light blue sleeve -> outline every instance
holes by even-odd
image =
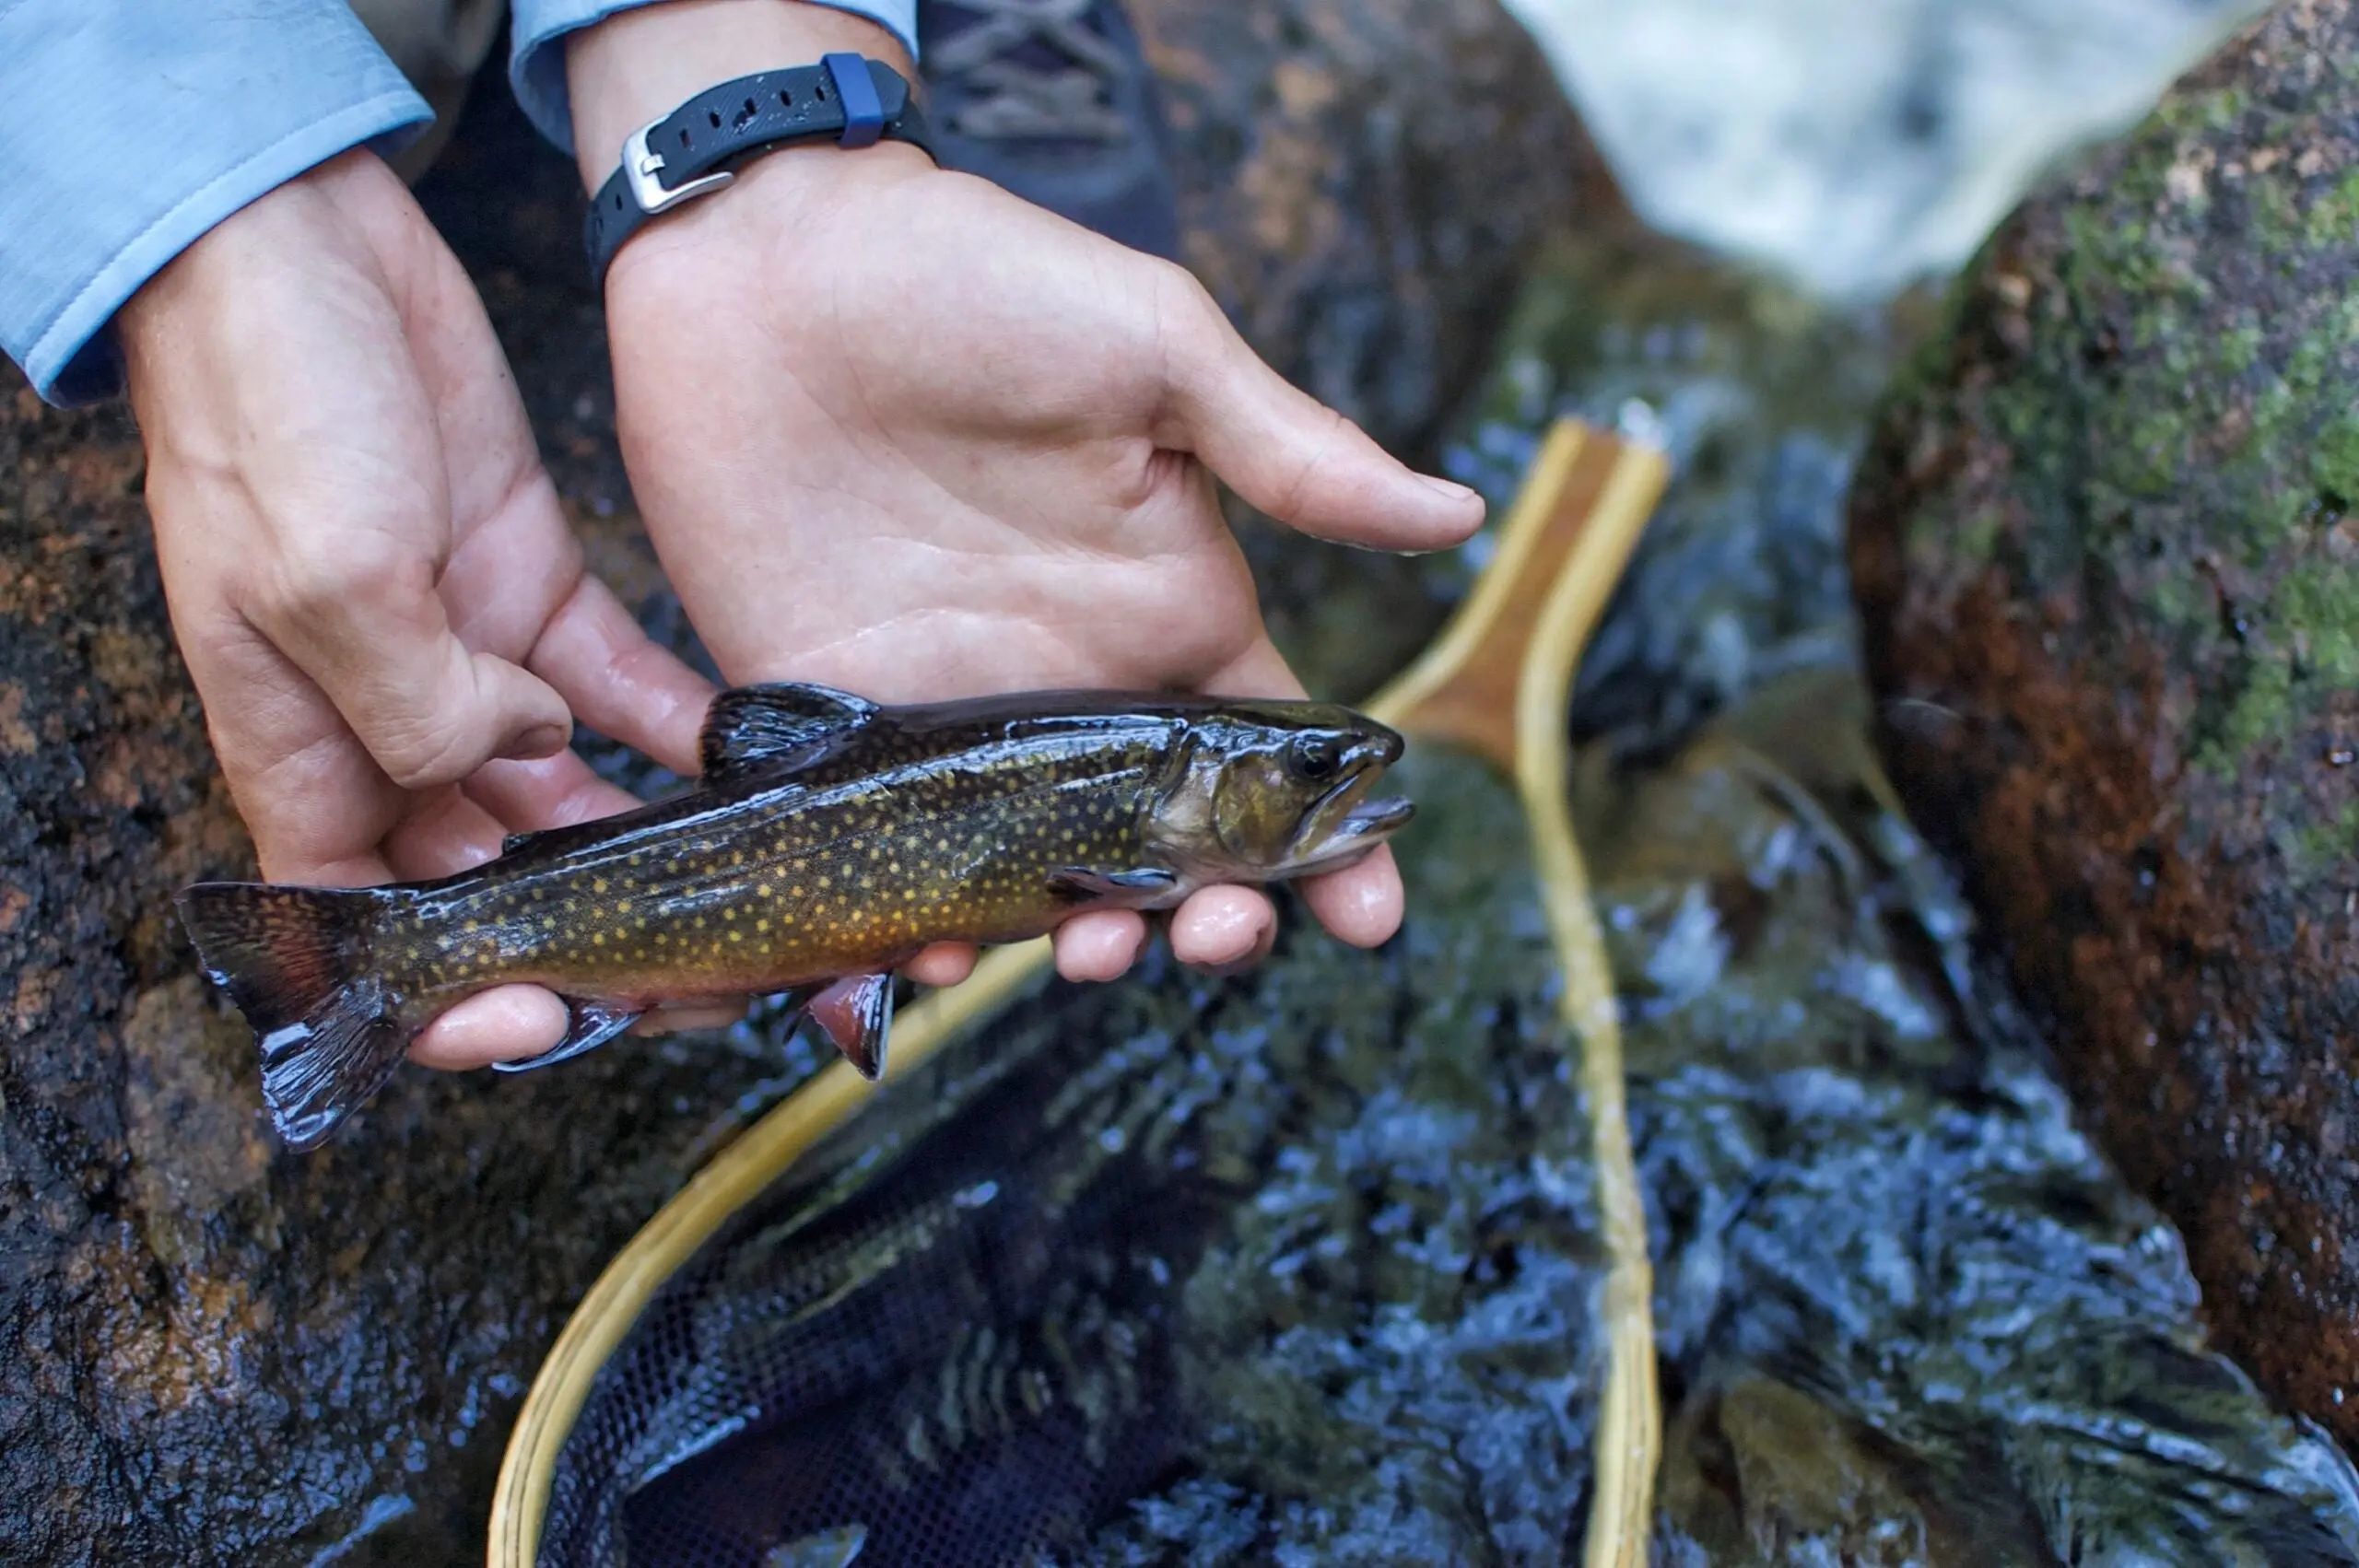
[[[657,0],[513,0],[511,79],[522,110],[546,137],[569,155],[573,152],[562,41],[565,33],[594,23],[616,12]],[[897,34],[914,60],[917,56],[916,0],[816,0],[821,4],[870,19]]]
[[[235,5],[147,0],[0,0],[0,345],[46,399],[62,404],[97,400],[120,386],[120,363],[109,327],[119,307],[170,259],[220,220],[278,184],[340,152],[377,137],[396,146],[432,114],[341,0],[241,0]]]

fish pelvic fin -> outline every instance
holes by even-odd
[[[295,1151],[314,1148],[381,1088],[397,1068],[417,1028],[402,1018],[400,1000],[368,966],[370,935],[380,912],[395,895],[387,890],[352,890],[217,883],[192,885],[178,895],[178,908],[210,980],[230,997],[255,1032],[261,1051],[264,1096],[278,1134]]]
[[[1071,866],[1052,872],[1048,880],[1051,894],[1069,905],[1100,904],[1119,907],[1151,907],[1159,902],[1172,901],[1180,885],[1179,875],[1170,871],[1153,867],[1109,872]]]
[[[817,990],[808,1000],[807,1012],[837,1049],[863,1078],[874,1082],[884,1073],[894,1007],[891,976],[880,973],[846,977]]]

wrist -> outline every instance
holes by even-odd
[[[273,288],[315,288],[323,268],[356,276],[376,290],[387,291],[386,273],[422,255],[421,247],[440,244],[429,224],[382,158],[365,148],[353,148],[321,162],[274,187],[213,226],[149,278],[119,310],[113,322],[135,392],[143,363],[158,348],[170,350],[193,335],[187,322],[219,316],[243,300],[265,297]]]
[[[914,81],[914,68],[900,42],[889,30],[863,18],[807,0],[664,0],[619,12],[568,37],[566,64],[578,168],[587,191],[594,192],[617,165],[623,143],[631,134],[708,88],[755,72],[814,64],[828,51],[851,51],[886,63]]]

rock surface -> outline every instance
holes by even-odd
[[[2030,998],[2057,1019],[2057,1047],[2085,1116],[2129,1176],[2182,1227],[2219,1341],[2279,1395],[2353,1442],[2359,1434],[2359,939],[2353,921],[2353,851],[2359,839],[2359,15],[2346,0],[2292,0],[2187,76],[2142,128],[2026,204],[1991,240],[1953,300],[1954,322],[1887,406],[1853,496],[1851,556],[1895,776],[1919,819],[1970,867],[1975,893]]]
[[[197,706],[172,649],[146,532],[136,436],[119,411],[58,415],[0,367],[0,1561],[19,1564],[304,1563],[342,1542],[341,1563],[459,1562],[479,1554],[484,1507],[510,1416],[563,1315],[617,1245],[800,1060],[754,1030],[682,1047],[631,1046],[548,1075],[494,1082],[407,1072],[330,1148],[299,1159],[276,1150],[260,1117],[251,1034],[206,995],[168,909],[186,881],[252,872],[250,849],[217,782]],[[1536,52],[1490,0],[1423,7],[1368,1],[1276,8],[1244,38],[1221,16],[1159,4],[1148,18],[1183,115],[1192,253],[1266,355],[1396,443],[1426,438],[1479,369],[1485,335],[1533,243],[1568,216],[1581,178],[1611,190]],[[569,165],[534,143],[495,78],[421,194],[484,287],[553,468],[599,568],[668,640],[687,638],[632,514],[615,448],[598,306],[581,276]],[[1275,619],[1349,603],[1336,568],[1277,544],[1260,561]],[[1332,630],[1336,679],[1370,679],[1419,639],[1418,619],[1367,614]],[[1428,619],[1440,610],[1402,579],[1388,591]]]
[[[480,1550],[480,1506],[513,1404],[564,1311],[638,1222],[691,1170],[700,1140],[764,1063],[723,1046],[688,1052],[637,1047],[564,1074],[495,1083],[407,1072],[333,1146],[301,1158],[276,1150],[262,1119],[252,1032],[209,998],[169,910],[177,887],[204,876],[252,874],[251,852],[216,776],[197,705],[171,647],[144,523],[137,439],[119,413],[56,415],[8,371],[0,422],[0,1561],[30,1565],[303,1562],[364,1526],[382,1527],[387,1562],[457,1562]]]
[[[1259,351],[1291,380],[1345,414],[1391,448],[1413,451],[1429,441],[1469,388],[1537,244],[1575,220],[1592,226],[1626,220],[1621,196],[1535,43],[1495,0],[1285,0],[1241,9],[1193,0],[1133,0],[1133,8],[1172,125],[1182,200],[1185,258]]]

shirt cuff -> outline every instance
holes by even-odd
[[[547,140],[570,156],[574,152],[562,42],[564,33],[594,24],[616,13],[660,0],[514,0],[510,75],[516,96],[526,115]],[[915,0],[815,0],[820,4],[874,21],[897,35],[914,61],[918,57]]]
[[[295,175],[365,141],[397,146],[432,118],[430,111],[341,0],[246,0],[237,6],[158,6],[122,0],[20,0],[0,6],[0,58],[9,61],[9,89],[0,100],[0,345],[53,404],[92,402],[119,389],[122,367],[109,328],[116,311],[147,279],[215,224]]]

